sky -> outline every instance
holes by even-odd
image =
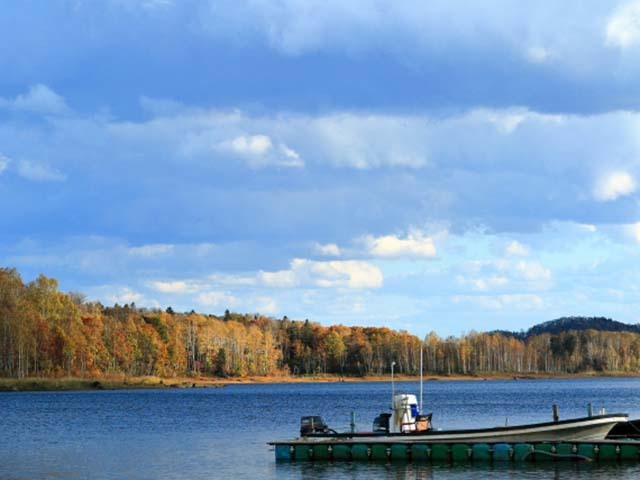
[[[520,330],[566,315],[604,316],[632,324],[640,319],[640,1],[514,1],[245,0],[55,0],[2,3],[0,32],[0,265],[17,268],[27,282],[41,273],[58,279],[62,291],[78,291],[105,305],[131,303],[144,307],[221,314],[226,310],[334,324],[386,326],[423,336],[432,330],[443,336],[495,329]]]

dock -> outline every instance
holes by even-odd
[[[337,441],[333,442],[308,442],[303,439],[269,443],[275,447],[276,462],[339,461],[390,462],[406,462],[436,464],[476,464],[574,461],[597,462],[640,462],[640,440],[606,440],[594,442],[572,442],[562,441],[513,443],[374,443]]]

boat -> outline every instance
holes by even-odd
[[[563,420],[559,420],[556,413],[553,421],[529,424],[473,429],[441,430],[432,428],[430,415],[419,414],[415,395],[399,393],[393,396],[393,409],[391,414],[383,413],[374,419],[372,431],[366,432],[337,432],[329,428],[319,416],[302,417],[299,441],[310,444],[339,442],[344,443],[386,443],[390,442],[407,444],[416,443],[487,442],[491,443],[506,442],[569,441],[593,441],[604,440],[611,429],[627,423],[628,415],[621,413],[595,415]]]

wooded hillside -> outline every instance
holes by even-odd
[[[535,334],[522,338],[510,333],[470,333],[457,337],[440,338],[434,332],[421,339],[405,331],[371,327],[323,326],[318,323],[227,312],[221,317],[208,315],[139,308],[133,304],[109,306],[85,301],[81,294],[59,292],[56,280],[42,275],[25,285],[15,269],[0,268],[0,376],[21,378],[74,376],[98,378],[110,374],[173,376],[196,375],[228,377],[232,376],[331,373],[345,375],[388,374],[392,360],[396,362],[395,372],[410,374],[418,374],[420,347],[424,345],[425,372],[437,374],[530,373],[556,374],[592,371],[607,373],[640,372],[640,334],[630,331],[574,330]],[[426,318],[434,329],[438,328],[438,320]]]

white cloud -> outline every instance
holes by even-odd
[[[69,108],[66,104],[64,98],[46,86],[41,84],[30,86],[28,93],[18,95],[14,100],[0,98],[0,108],[7,108],[11,110],[26,111],[45,114],[63,114],[69,112]]]
[[[635,241],[635,242],[640,243],[640,222],[634,224],[626,226],[626,229],[629,234]]]
[[[126,11],[142,10],[152,14],[157,11],[167,10],[175,7],[175,0],[109,0],[109,3]]]
[[[141,5],[145,8],[149,8],[151,9],[158,8],[166,8],[175,6],[174,1],[175,0],[143,0]]]
[[[43,164],[39,164],[24,160],[21,160],[17,166],[17,174],[28,180],[42,182],[58,182],[66,180],[66,175],[57,170]]]
[[[127,304],[132,303],[139,302],[143,300],[143,295],[139,293],[134,291],[127,287],[122,287],[107,297],[111,302],[121,304]]]
[[[219,143],[216,148],[225,151],[229,151],[238,155],[245,157],[250,165],[254,167],[264,167],[270,165],[292,168],[299,168],[304,167],[304,162],[298,152],[283,143],[275,144],[268,135],[260,134],[258,135],[242,135],[226,141]]]
[[[533,63],[537,63],[539,64],[547,62],[552,56],[551,52],[543,47],[539,46],[533,46],[526,50],[526,58]]]
[[[500,132],[505,134],[509,134],[515,131],[520,124],[525,121],[526,117],[527,116],[523,114],[511,113],[494,117],[494,122]]]
[[[258,281],[263,285],[271,287],[286,288],[301,286],[313,286],[325,288],[378,288],[382,286],[383,278],[382,272],[375,266],[366,262],[353,260],[320,262],[303,259],[294,259],[290,265],[290,269],[274,272],[259,272]]]
[[[602,8],[565,7],[547,2],[530,2],[515,9],[509,2],[466,2],[462,5],[456,2],[438,1],[425,2],[407,1],[400,2],[368,1],[314,1],[282,0],[277,2],[253,1],[249,3],[253,15],[247,15],[247,2],[233,2],[234,7],[223,9],[211,9],[204,22],[203,29],[217,36],[225,36],[233,41],[255,38],[286,55],[296,56],[311,52],[338,52],[342,55],[357,55],[373,51],[395,56],[419,65],[420,60],[471,51],[486,56],[488,45],[498,52],[538,48],[542,45],[551,45],[568,53],[566,63],[581,61],[572,57],[586,55],[587,45],[592,45],[602,23],[593,22],[593,17],[601,14]]]
[[[478,109],[468,113],[466,117],[461,117],[460,120],[475,124],[476,127],[483,122],[488,122],[494,125],[497,131],[502,134],[507,135],[512,133],[518,129],[523,123],[528,122],[535,124],[550,124],[561,125],[566,119],[561,115],[543,114],[522,108],[511,108],[509,109],[494,110],[488,109]]]
[[[186,293],[194,291],[195,287],[184,281],[150,281],[147,285],[152,289],[162,293]]]
[[[625,171],[614,171],[606,174],[599,178],[594,189],[593,194],[596,200],[604,202],[616,200],[619,197],[628,195],[636,191],[637,184],[635,178],[629,173]]]
[[[597,227],[595,225],[591,224],[584,224],[580,223],[582,224],[577,224],[579,228],[580,228],[585,231],[590,233],[594,233],[597,231]]]
[[[540,296],[531,294],[505,294],[492,296],[486,295],[459,295],[451,297],[453,302],[458,304],[462,303],[473,304],[489,310],[539,310],[544,308],[545,304],[543,300]]]
[[[273,298],[265,296],[258,296],[249,302],[250,306],[248,310],[258,312],[262,314],[267,314],[272,315],[278,313],[279,309],[277,302]]]
[[[25,160],[22,160],[17,162],[12,162],[10,158],[0,153],[0,174],[6,170],[8,170],[11,164],[11,170],[16,172],[21,177],[28,180],[41,182],[54,181],[62,181],[66,180],[66,175],[53,168],[43,164],[40,164]]]
[[[592,130],[615,128],[614,137],[626,145],[636,142],[619,128],[620,121],[630,125],[637,121],[634,114],[611,114],[611,118],[602,116],[586,121],[576,117],[538,113],[523,108],[481,109],[447,115],[342,112],[314,115],[295,114],[249,115],[238,110],[230,111],[185,109],[158,117],[143,123],[126,122],[109,124],[109,133],[119,141],[140,143],[142,147],[166,150],[180,157],[212,163],[231,156],[254,168],[280,167],[301,168],[307,165],[362,170],[397,169],[409,176],[419,169],[427,175],[441,173],[453,169],[492,172],[496,170],[518,173],[536,167],[542,176],[552,169],[547,158],[558,157],[553,167],[573,174],[573,163],[585,158],[584,144],[566,143],[570,129],[577,129],[589,135]],[[544,155],[530,146],[543,140],[547,141]],[[593,156],[600,153],[597,146],[591,149]],[[518,139],[510,138],[516,131]]]
[[[502,258],[493,260],[471,260],[459,266],[460,272],[456,278],[459,285],[469,286],[478,291],[484,291],[491,290],[511,284],[520,289],[531,290],[539,290],[548,287],[553,277],[552,270],[536,260],[516,260],[509,258]]]
[[[229,286],[246,287],[255,286],[258,282],[257,276],[251,276],[239,274],[232,274],[214,273],[207,277],[208,281],[217,284]]]
[[[536,261],[519,261],[514,265],[514,270],[517,276],[525,280],[532,281],[549,281],[552,276],[551,270],[540,263]]]
[[[174,251],[175,246],[170,244],[149,244],[135,247],[132,247],[128,250],[131,255],[145,257],[153,257],[162,255],[170,253]]]
[[[505,254],[508,256],[528,256],[530,252],[528,247],[519,242],[515,240],[509,243],[505,249]]]
[[[0,152],[0,174],[7,168],[10,162],[10,159],[2,154]]]
[[[272,141],[267,135],[255,135],[253,136],[240,136],[235,138],[228,143],[229,147],[230,148],[240,154],[263,155],[272,149]]]
[[[310,136],[309,146],[322,155],[322,161],[328,161],[337,166],[344,166],[364,170],[385,167],[402,167],[414,169],[423,168],[429,164],[430,143],[429,138],[430,129],[426,118],[421,116],[361,115],[350,113],[340,113],[310,119],[300,118],[294,119],[302,127],[302,132]]]
[[[279,162],[281,165],[291,167],[303,167],[304,163],[299,154],[294,150],[290,148],[284,144],[280,144],[279,148],[284,157],[282,161]]]
[[[234,305],[238,300],[232,295],[228,293],[219,291],[209,291],[200,294],[197,300],[199,304],[204,306],[211,307],[228,307]]]
[[[215,274],[208,276],[208,282],[219,285],[241,287],[298,288],[296,287],[347,288],[378,288],[382,286],[383,280],[382,272],[375,266],[367,262],[351,260],[339,261],[317,261],[297,258],[291,261],[288,269],[276,271],[260,271],[255,274],[250,273],[237,275]]]
[[[165,116],[178,115],[187,108],[183,103],[170,99],[149,97],[142,95],[139,100],[140,105],[145,111],[158,116]]]
[[[394,235],[388,235],[379,237],[365,236],[363,240],[367,249],[368,253],[376,257],[397,258],[431,258],[436,256],[436,248],[432,238],[424,236],[421,232],[413,231],[408,234],[406,238],[401,238]]]
[[[484,277],[468,278],[461,275],[457,277],[457,282],[462,285],[468,285],[472,287],[472,289],[479,291],[486,291],[491,290],[508,285],[509,281],[508,277],[495,275],[488,277]]]
[[[337,287],[360,288],[378,288],[382,286],[383,278],[382,272],[376,267],[366,262],[356,261],[349,261],[314,262],[306,261],[303,265],[310,268],[312,275],[318,277],[315,282],[319,287]]]
[[[328,256],[339,257],[341,254],[340,248],[336,244],[332,243],[327,244],[323,244],[316,243],[314,246],[314,250],[319,254],[324,256]]]
[[[269,287],[284,288],[295,287],[300,283],[300,279],[298,273],[300,273],[293,270],[286,270],[274,272],[258,272],[258,278],[259,282]]]
[[[636,45],[640,40],[640,1],[637,0],[618,7],[609,20],[606,26],[605,36],[607,45],[625,49]]]

